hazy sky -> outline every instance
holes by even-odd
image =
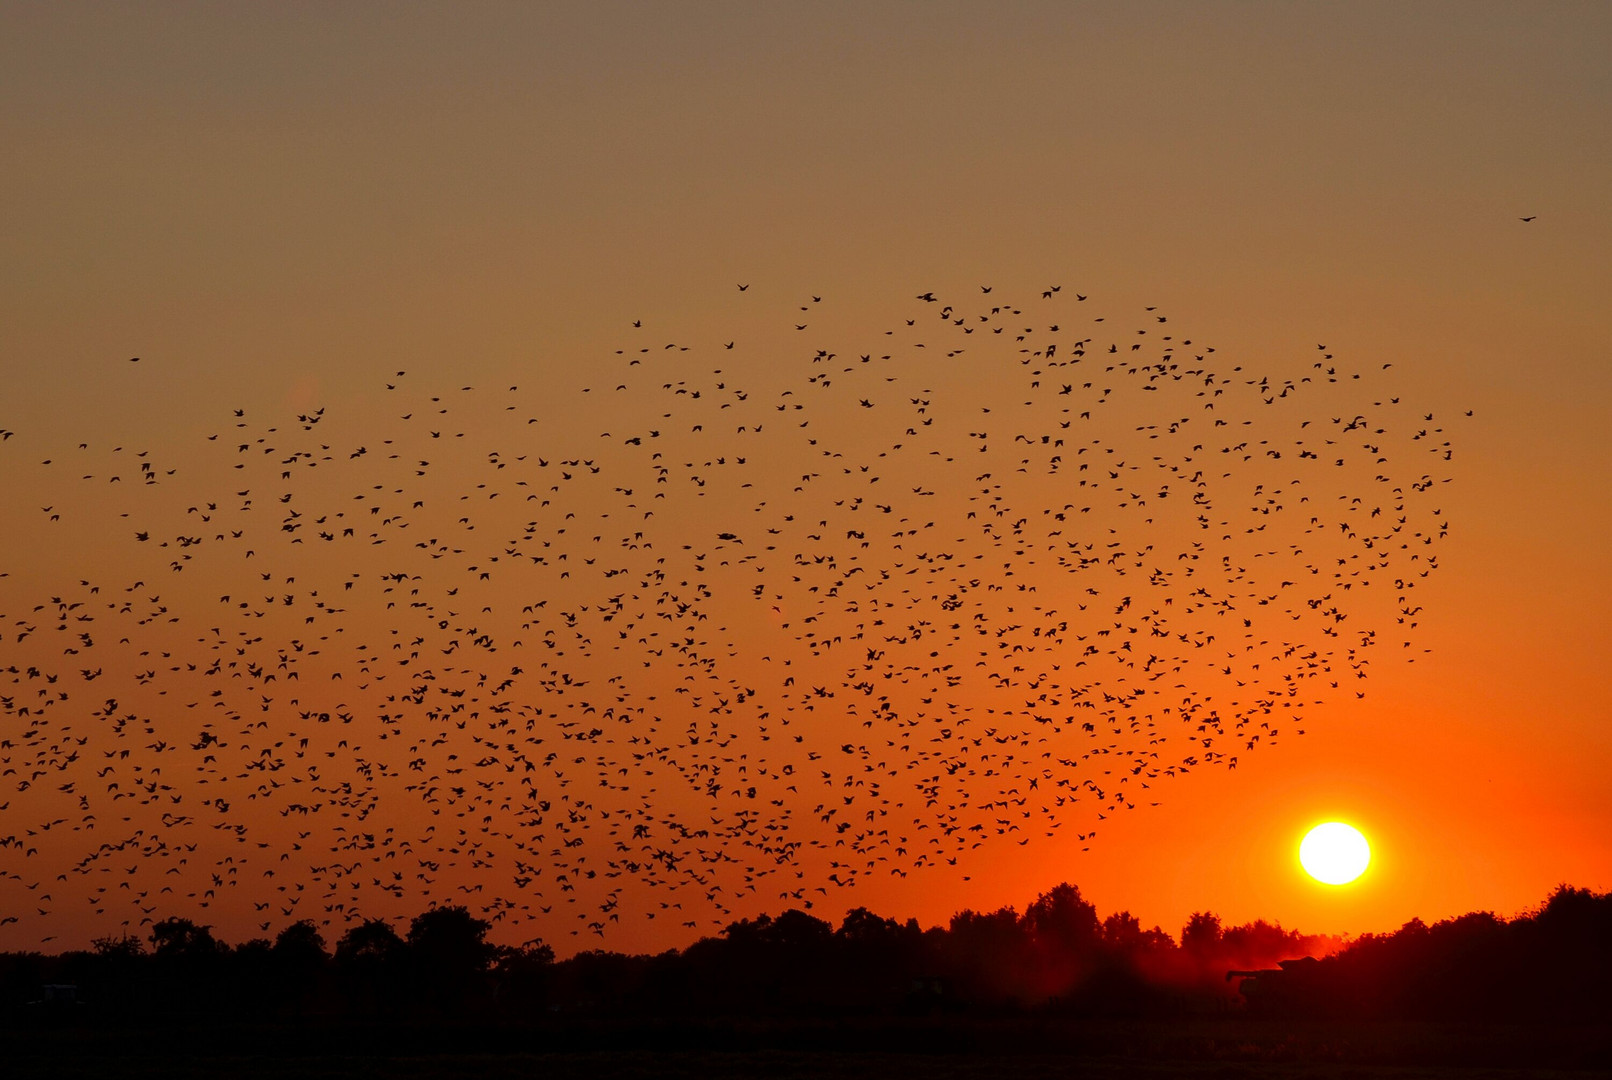
[[[1055,281],[1129,317],[1149,305],[1254,368],[1327,349],[1363,370],[1391,363],[1408,399],[1465,422],[1441,503],[1451,529],[1425,596],[1418,663],[1378,665],[1369,697],[1318,710],[1303,737],[1246,756],[1234,773],[1197,771],[1159,787],[1159,803],[1109,822],[1088,852],[1073,838],[981,849],[972,865],[860,887],[848,902],[939,921],[958,908],[1020,904],[1060,880],[1175,931],[1194,907],[1321,931],[1369,931],[1484,907],[1512,913],[1560,882],[1612,888],[1612,707],[1607,704],[1612,377],[1612,9],[1604,4],[1462,4],[1129,3],[0,5],[0,426],[16,433],[0,466],[19,506],[46,482],[21,467],[93,437],[182,452],[232,411],[370,416],[380,379],[405,368],[417,387],[558,382],[616,347],[635,318],[685,337],[732,335],[764,320],[734,309],[734,283],[749,282],[779,324],[795,298],[821,294],[847,326],[882,326],[919,292],[1033,294]],[[1294,850],[1305,826],[1332,815],[1359,823],[1378,850],[1372,876],[1350,890],[1325,890],[1299,877]],[[56,557],[31,529],[0,531],[0,566],[21,595],[47,595]],[[621,946],[681,942],[671,931],[629,930]]]

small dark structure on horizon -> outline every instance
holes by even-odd
[[[1251,970],[1234,969],[1226,972],[1226,982],[1241,978],[1237,990],[1251,1011],[1263,1014],[1281,1010],[1282,1006],[1293,1002],[1296,989],[1307,982],[1319,969],[1320,962],[1314,955],[1278,961],[1277,967]]]
[[[54,1009],[69,1009],[82,1004],[79,995],[79,988],[77,984],[63,983],[47,983],[40,986],[40,997],[29,1002],[30,1006]]]

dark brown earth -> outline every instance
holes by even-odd
[[[900,1024],[748,1024],[596,1026],[512,1029],[268,1028],[103,1031],[13,1030],[2,1035],[6,1077],[105,1078],[447,1078],[583,1080],[790,1078],[969,1080],[1033,1078],[1204,1077],[1257,1080],[1372,1078],[1493,1078],[1612,1076],[1612,1027],[1564,1028],[1405,1024],[1284,1024],[1234,1020],[1152,1023],[924,1021]]]

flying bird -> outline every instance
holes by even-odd
[[[1448,520],[1438,505],[1455,440],[1373,363],[1324,355],[1257,366],[1161,333],[1152,309],[1109,310],[1083,328],[1023,314],[1026,301],[986,286],[952,298],[926,292],[891,306],[875,328],[756,359],[725,336],[649,350],[618,329],[613,353],[574,361],[586,386],[570,391],[418,386],[384,370],[385,419],[339,407],[245,411],[169,454],[173,434],[122,449],[60,431],[81,469],[31,463],[25,483],[96,541],[95,558],[43,544],[31,572],[0,575],[0,717],[18,733],[5,765],[21,794],[0,807],[21,842],[0,846],[0,871],[40,901],[39,927],[65,919],[47,889],[72,889],[111,925],[153,919],[159,902],[260,921],[318,910],[334,924],[461,901],[500,921],[597,934],[674,907],[688,926],[718,928],[751,911],[769,889],[794,897],[978,865],[985,849],[1071,829],[1149,806],[1167,781],[1279,745],[1361,687],[1375,643],[1410,650]],[[77,494],[138,477],[116,504]],[[130,886],[121,897],[95,893],[105,870]]]

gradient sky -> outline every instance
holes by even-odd
[[[1480,908],[1515,913],[1559,882],[1612,888],[1612,730],[1607,417],[1612,409],[1612,10],[1603,4],[1206,4],[424,5],[365,5],[0,5],[0,424],[42,457],[86,438],[183,447],[236,408],[369,415],[379,378],[403,368],[422,386],[543,382],[618,346],[630,320],[732,337],[735,281],[773,298],[824,294],[850,326],[882,326],[916,292],[1033,294],[1054,280],[1125,312],[1156,304],[1191,333],[1257,365],[1326,348],[1364,369],[1391,362],[1409,399],[1449,415],[1470,409],[1442,503],[1450,527],[1419,629],[1430,656],[1374,670],[1370,697],[1318,711],[1303,737],[1245,757],[1234,773],[1198,770],[1159,788],[1160,803],[1112,821],[1089,849],[1072,838],[982,849],[972,865],[863,885],[842,902],[938,922],[959,908],[1020,904],[1065,879],[1094,899],[1175,931],[1197,907],[1319,932],[1366,932]],[[1328,890],[1300,876],[1295,849],[1305,827],[1335,816],[1360,825],[1377,858],[1361,884]],[[0,531],[0,571],[43,583],[57,558],[32,528]],[[622,927],[612,947],[678,945],[673,928]],[[36,483],[0,459],[19,506]],[[84,921],[56,928],[65,943],[102,929]]]

